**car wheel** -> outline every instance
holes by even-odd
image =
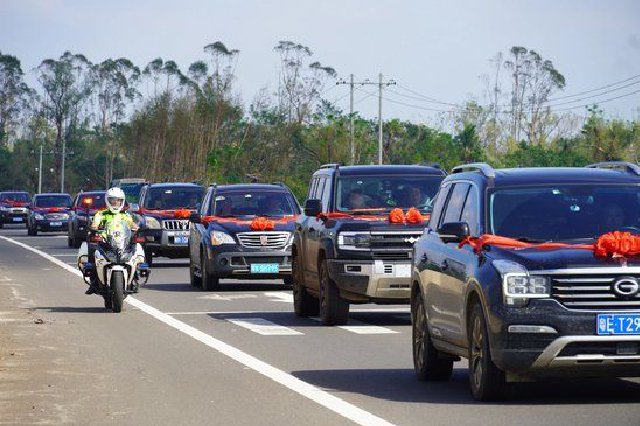
[[[76,249],[80,248],[80,247],[82,243],[82,239],[78,238],[79,237],[74,236],[72,240],[73,248],[77,248]]]
[[[207,269],[207,264],[206,259],[204,253],[201,257],[201,287],[203,291],[211,291],[217,289],[219,286],[219,279],[211,275]]]
[[[471,390],[474,398],[481,401],[489,401],[503,399],[506,388],[505,373],[496,367],[491,358],[486,321],[481,305],[477,302],[472,309],[468,327],[469,373]]]
[[[150,267],[152,266],[153,262],[153,252],[150,250],[145,249],[144,251],[145,255],[145,263]]]
[[[293,278],[290,276],[283,278],[284,284],[288,286],[292,286],[293,284]]]
[[[452,373],[453,367],[453,359],[437,350],[433,345],[429,331],[426,316],[426,312],[423,299],[419,293],[418,294],[411,306],[413,362],[415,372],[419,381],[445,381],[449,379]]]
[[[311,296],[308,292],[302,281],[302,267],[297,256],[292,257],[292,289],[294,305],[294,311],[297,317],[305,317],[318,315],[320,307],[318,300]]]
[[[0,221],[0,229],[3,229],[4,225],[4,223]]]
[[[343,325],[348,322],[349,306],[349,302],[341,297],[338,289],[335,283],[329,278],[327,262],[323,260],[320,266],[320,315],[322,324],[331,326],[336,325]]]
[[[27,232],[28,236],[33,236],[34,234],[32,229],[27,223]]]
[[[201,277],[196,276],[195,273],[195,265],[190,261],[189,269],[190,277],[190,282],[191,286],[196,287],[201,287],[202,283]]]

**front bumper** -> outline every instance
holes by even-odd
[[[207,255],[207,270],[213,275],[219,278],[265,279],[273,279],[290,277],[292,272],[291,263],[291,250],[248,251],[239,251],[239,246],[232,246],[233,251],[225,251],[224,246],[218,246],[221,248],[209,248]],[[251,264],[278,264],[279,273],[251,273]]]
[[[36,220],[35,225],[36,229],[43,232],[51,232],[68,231],[68,220],[51,220],[45,219],[43,220]]]
[[[4,224],[8,224],[15,223],[23,224],[27,222],[28,213],[27,209],[20,208],[16,208],[8,211],[0,211],[0,222]]]
[[[491,351],[493,361],[500,369],[525,376],[622,376],[626,377],[640,376],[640,335],[598,335],[596,331],[597,312],[589,312],[567,309],[554,300],[546,299],[531,302],[531,306],[524,308],[511,308],[502,306],[493,310],[490,315]],[[521,332],[522,326],[532,326],[543,327],[537,332]]]
[[[156,255],[165,256],[173,258],[184,258],[189,257],[189,249],[188,242],[189,230],[147,229],[143,231],[139,231],[139,235],[145,237],[145,243],[142,244],[145,250],[151,251]],[[178,239],[186,237],[182,242]]]
[[[411,271],[411,261],[387,260],[358,260],[328,259],[329,276],[339,288],[343,297],[351,301],[358,302],[399,303],[408,303],[410,299]]]

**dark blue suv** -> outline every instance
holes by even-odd
[[[629,163],[609,162],[582,168],[540,168],[494,169],[485,164],[458,166],[441,184],[430,221],[423,235],[414,246],[411,298],[414,368],[421,380],[446,380],[451,376],[453,362],[460,357],[468,358],[471,390],[476,400],[500,399],[507,383],[547,376],[640,376],[640,261],[629,244],[618,245],[621,252],[598,254],[605,241],[615,240],[640,243],[635,235],[640,234],[640,168]]]

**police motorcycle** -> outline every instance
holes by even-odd
[[[109,222],[103,231],[90,231],[88,239],[90,244],[95,244],[95,264],[89,263],[89,245],[86,241],[82,243],[77,256],[78,267],[83,274],[83,278],[86,284],[91,285],[91,280],[96,280],[97,293],[103,296],[105,308],[110,309],[115,313],[121,312],[124,300],[128,294],[137,293],[140,285],[146,284],[150,271],[148,266],[145,262],[145,255],[140,242],[141,237],[137,237],[128,224],[123,220]]]

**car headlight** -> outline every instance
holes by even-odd
[[[62,220],[68,220],[69,216],[68,214],[62,214],[61,217]]]
[[[215,246],[225,244],[235,244],[235,242],[233,238],[228,234],[224,232],[220,231],[212,231],[210,235],[211,244]]]
[[[371,240],[371,233],[355,232],[343,232],[338,235],[338,245],[341,249],[350,250],[367,250],[370,248]]]
[[[151,216],[144,216],[146,224],[147,229],[160,229],[161,225],[159,221],[155,218]]]
[[[501,275],[502,279],[502,285],[503,299],[506,304],[512,306],[526,306],[531,298],[550,298],[550,281],[548,277],[531,275],[524,266],[512,261],[502,260],[494,260],[493,265]]]
[[[0,206],[0,211],[7,212],[8,212],[12,209],[9,207]]]
[[[88,217],[86,216],[78,215],[76,216],[79,222],[86,222],[88,221]]]
[[[44,216],[40,214],[37,214],[37,212],[34,216],[36,220],[43,220],[44,218]]]

